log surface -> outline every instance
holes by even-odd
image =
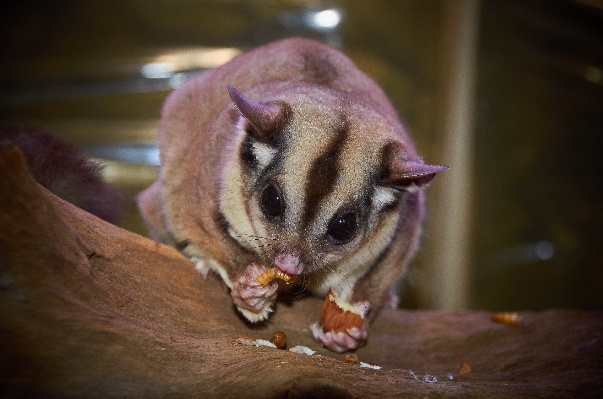
[[[109,224],[61,200],[34,182],[19,151],[10,144],[0,145],[0,362],[0,397],[162,397],[246,398],[457,397],[596,397],[603,394],[603,313],[565,309],[523,313],[520,325],[511,326],[493,323],[488,312],[463,311],[453,312],[383,310],[372,326],[368,344],[356,352],[360,361],[382,367],[377,371],[344,362],[344,356],[329,352],[312,340],[309,326],[318,320],[322,299],[309,297],[279,301],[275,315],[266,323],[255,327],[247,324],[235,313],[228,293],[216,277],[197,274],[192,263],[175,250]],[[288,346],[305,345],[317,351],[313,357],[265,347],[233,345],[239,336],[268,339],[278,330],[286,332]],[[461,360],[471,364],[470,375],[458,374]]]

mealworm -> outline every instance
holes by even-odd
[[[522,318],[519,314],[520,313],[512,312],[504,312],[502,313],[495,313],[491,315],[491,320],[494,322],[502,324],[511,325],[516,325],[520,322]]]
[[[271,282],[276,278],[280,279],[284,281],[288,284],[293,281],[293,276],[286,273],[276,267],[273,267],[268,269],[258,276],[257,280],[260,284],[264,286]]]

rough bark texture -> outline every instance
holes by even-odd
[[[273,318],[262,326],[248,326],[234,311],[228,294],[216,277],[203,278],[184,257],[175,250],[109,224],[57,198],[33,181],[17,148],[4,144],[0,149],[0,347],[0,397],[192,397],[273,398],[428,397],[595,397],[603,394],[603,313],[568,310],[552,310],[538,313],[525,312],[520,326],[495,325],[487,312],[418,312],[383,310],[372,327],[368,344],[356,352],[360,361],[383,367],[379,371],[344,362],[344,356],[325,351],[312,340],[308,326],[319,319],[320,299],[312,298],[280,302]],[[279,329],[287,334],[288,346],[305,345],[318,351],[313,357],[265,347],[232,345],[240,336],[269,339]],[[464,359],[472,366],[470,375],[459,375],[459,365]]]

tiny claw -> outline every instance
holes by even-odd
[[[347,334],[351,336],[353,338],[358,341],[363,342],[365,341],[368,335],[367,329],[365,328],[361,328],[353,327],[346,330]]]
[[[326,333],[319,323],[314,323],[311,328],[314,338],[324,346],[336,352],[341,353],[351,350],[355,350],[360,346],[364,344],[367,336],[367,331],[365,327],[359,328],[355,327],[347,330],[347,332],[341,332],[337,333],[330,331]]]
[[[264,286],[257,281],[257,276],[263,273],[265,268],[252,262],[252,264],[248,265],[244,273],[237,278],[231,291],[231,295],[235,304],[241,313],[250,321],[255,322],[266,319],[271,311],[273,303],[276,297],[276,292],[279,286],[275,281]]]

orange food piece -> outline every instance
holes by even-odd
[[[471,368],[470,364],[466,361],[462,360],[464,361],[461,361],[460,368],[458,373],[461,375],[467,375],[471,374]]]
[[[522,317],[516,312],[503,312],[501,313],[493,313],[491,316],[491,320],[494,322],[502,324],[511,325],[516,325],[521,321]]]
[[[251,339],[251,338],[246,336],[242,336],[236,340],[234,345],[237,346],[237,345],[250,346],[255,346],[257,345],[255,340]]]
[[[350,354],[348,354],[345,356],[345,360],[347,363],[351,363],[354,364],[358,362],[358,356],[354,353]]]
[[[320,322],[324,330],[336,333],[343,332],[350,328],[356,327],[359,328],[362,326],[364,319],[364,314],[350,304],[339,299],[336,293],[331,288],[326,296],[322,306]]]

